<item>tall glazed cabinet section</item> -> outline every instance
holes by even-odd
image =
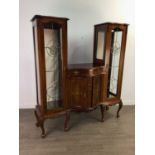
[[[107,71],[107,72],[102,78],[103,86],[102,84],[103,91],[101,97],[102,95],[102,104],[105,105],[109,106],[117,104],[119,104],[119,107],[117,113],[117,117],[119,117],[119,112],[123,105],[121,98],[122,81],[123,75],[124,60],[125,56],[125,51],[127,35],[128,24],[112,23],[105,23],[101,24],[95,25],[94,38],[94,64],[98,65],[102,65],[106,67]]]
[[[35,110],[35,114],[37,121],[36,125],[41,128],[42,132],[42,137],[45,137],[44,122],[46,119],[55,117],[66,114],[66,122],[68,118],[67,114],[66,101],[66,81],[67,55],[67,18],[62,18],[43,16],[36,15],[32,18],[33,30],[34,47],[35,57],[36,84],[37,100],[37,104]],[[67,129],[67,124],[65,121],[65,129]]]

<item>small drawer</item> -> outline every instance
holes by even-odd
[[[83,71],[77,70],[69,70],[67,73],[67,75],[68,77],[81,76],[82,72]]]

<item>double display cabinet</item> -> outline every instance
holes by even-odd
[[[72,111],[79,112],[86,112],[91,111],[95,109],[99,106],[101,110],[101,121],[104,121],[104,113],[108,108],[110,106],[118,104],[117,117],[119,117],[119,112],[123,104],[121,98],[121,92],[123,72],[124,61],[127,32],[128,24],[112,23],[105,23],[99,24],[94,26],[94,42],[93,63],[86,64],[76,64],[68,65],[67,56],[68,58],[67,37],[67,18],[52,17],[36,15],[32,18],[34,46],[35,58],[36,86],[37,104],[34,112],[37,120],[36,126],[40,127],[42,132],[42,138],[46,135],[44,127],[44,123],[46,119],[54,118],[60,116],[64,115],[65,117],[64,129],[66,132],[69,128],[69,124],[70,114]]]

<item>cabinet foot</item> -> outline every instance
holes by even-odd
[[[123,106],[123,104],[122,99],[119,103],[119,106],[117,112],[117,116],[115,117],[119,118],[120,117],[119,113]]]
[[[66,117],[64,127],[64,131],[68,131],[69,130],[69,126],[68,123],[69,125],[70,115],[70,111],[67,111],[66,113]]]

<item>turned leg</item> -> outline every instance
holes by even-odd
[[[119,105],[117,112],[117,118],[121,117],[120,116],[119,113],[121,109],[123,106],[123,102],[121,101],[120,100]]]
[[[101,104],[100,106],[101,114],[101,121],[104,122],[104,118],[105,106]]]
[[[64,131],[68,131],[69,130],[68,123],[69,125],[70,115],[70,111],[67,111],[66,113],[66,117],[64,127]]]

